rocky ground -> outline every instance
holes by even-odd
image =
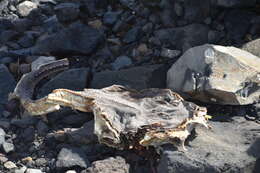
[[[167,173],[184,172],[260,172],[260,105],[259,101],[260,89],[260,58],[260,0],[103,0],[33,0],[29,1],[17,0],[1,0],[0,5],[0,172],[7,173],[11,172],[20,173],[63,172],[70,173],[115,173],[163,172]],[[16,101],[8,101],[8,94],[13,91],[18,81],[22,75],[36,69],[41,65],[62,58],[68,58],[72,64],[70,69],[41,83],[37,89],[35,97],[40,98],[56,88],[66,88],[80,91],[84,88],[101,88],[115,84],[121,84],[135,89],[156,88],[173,88],[196,103],[207,107],[209,112],[213,117],[211,122],[212,130],[199,129],[192,135],[187,144],[188,151],[184,153],[169,145],[163,145],[160,156],[151,148],[148,152],[140,153],[133,151],[121,151],[99,144],[93,132],[93,115],[66,109],[48,115],[48,123],[40,117],[30,117],[19,105]],[[217,45],[228,46],[234,46],[240,49],[217,47],[206,43]],[[212,62],[217,66],[207,66]],[[246,68],[242,67],[241,63],[246,64]],[[221,70],[227,72],[222,74]]]

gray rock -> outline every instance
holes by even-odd
[[[49,128],[46,124],[46,123],[41,120],[41,121],[38,122],[36,127],[37,129],[38,134],[41,136],[42,136],[46,135],[49,129]]]
[[[171,68],[168,72],[167,77],[167,87],[172,89],[182,94],[187,97],[192,97],[192,99],[196,99],[205,102],[209,102],[218,104],[239,105],[251,104],[258,101],[260,96],[260,59],[257,57],[243,50],[233,47],[227,47],[207,44],[205,45],[192,48],[185,52]]]
[[[9,93],[13,92],[14,89],[16,84],[15,80],[11,73],[10,73],[8,69],[5,65],[1,64],[0,65],[0,114],[1,114],[3,110],[3,106],[1,106],[7,103],[7,101]]]
[[[231,42],[239,44],[244,42],[244,38],[247,33],[250,26],[251,25],[250,20],[252,19],[253,15],[250,13],[246,11],[238,10],[230,10],[226,15],[224,19],[225,27],[227,31],[227,36],[231,41]]]
[[[68,139],[68,143],[69,142],[73,144],[84,144],[82,145],[97,143],[98,141],[97,137],[94,133],[94,122],[93,120],[84,124],[81,128],[78,129],[74,128],[76,129],[70,128],[72,129],[66,129],[66,135]]]
[[[24,129],[21,135],[20,136],[23,142],[28,143],[32,142],[33,140],[34,142],[35,132],[35,131],[33,127],[29,127],[25,129]]]
[[[2,31],[0,35],[0,42],[1,44],[5,44],[6,42],[11,41],[17,38],[18,34],[16,31],[10,30],[4,30],[6,31]]]
[[[252,7],[256,4],[256,0],[217,0],[217,5],[223,7],[231,8],[238,7]]]
[[[234,117],[232,122],[211,122],[212,130],[208,130],[204,128],[200,128],[196,129],[197,137],[189,142],[189,147],[187,147],[188,151],[184,152],[178,151],[170,146],[165,147],[158,168],[158,172],[169,173],[182,173],[191,172],[198,173],[209,172],[213,173],[232,172],[241,173],[258,171],[255,170],[257,158],[260,158],[260,143],[259,133],[260,127],[256,122],[247,121],[242,117]]]
[[[11,122],[12,125],[22,128],[26,128],[26,127],[34,125],[38,122],[38,118],[37,117],[27,116],[29,117],[25,117],[21,119],[12,119]]]
[[[122,12],[113,12],[109,11],[105,13],[103,17],[103,22],[105,25],[109,25],[110,26],[115,24],[119,17],[121,13]]]
[[[45,158],[39,158],[35,160],[35,164],[39,167],[42,167],[47,165],[48,163],[47,159]]]
[[[91,82],[91,88],[102,88],[110,86],[114,84],[123,85],[132,88],[136,89],[155,88],[164,88],[165,86],[166,74],[167,69],[168,68],[163,65],[152,65],[148,66],[145,66],[135,67],[123,70],[115,71],[107,71],[101,72],[94,74],[93,79]]]
[[[89,167],[90,164],[85,154],[84,155],[84,151],[79,148],[75,148],[71,147],[69,148],[62,148],[58,155],[57,161],[56,162],[56,166],[58,169],[69,168],[73,167],[78,166],[82,168],[86,168]]]
[[[137,41],[141,38],[142,34],[142,28],[140,27],[134,27],[128,31],[125,35],[123,39],[123,42],[127,43],[131,43]]]
[[[168,48],[172,49],[176,49],[184,51],[192,47],[204,44],[208,42],[208,28],[206,25],[198,24],[192,24],[182,27],[173,28],[167,29],[162,29],[155,31],[155,35],[165,46],[166,47],[171,46]]]
[[[32,47],[33,46],[35,41],[33,35],[29,33],[27,33],[19,39],[18,42],[19,45],[24,48]]]
[[[119,56],[112,64],[112,66],[114,70],[118,70],[122,68],[126,67],[132,64],[132,61],[129,57],[125,56]]]
[[[43,172],[39,169],[28,168],[26,171],[26,173],[41,173]]]
[[[0,122],[0,128],[9,129],[10,125],[10,124],[9,120],[1,119]]]
[[[5,144],[5,134],[6,134],[4,130],[1,128],[0,129],[0,147],[4,142]]]
[[[59,74],[53,78],[42,87],[40,89],[38,95],[38,97],[42,97],[45,96],[50,93],[55,89],[62,88],[74,90],[82,90],[85,88],[86,88],[87,81],[89,77],[89,68],[79,68],[75,69],[70,69]]]
[[[16,31],[21,32],[21,33],[26,31],[33,25],[32,21],[27,18],[20,18],[16,19],[13,23],[14,24],[13,29]]]
[[[56,58],[52,56],[41,56],[39,57],[31,63],[31,67],[32,71],[38,70],[40,67],[44,65],[52,62],[56,60]]]
[[[8,64],[14,62],[14,59],[10,57],[4,57],[0,59],[0,64]]]
[[[87,170],[88,173],[129,173],[130,169],[129,163],[128,165],[125,160],[125,159],[119,156],[118,156],[114,158],[112,157],[106,158],[108,159],[93,162],[91,168],[90,166]]]
[[[210,0],[195,0],[197,1],[191,0],[185,0],[184,3],[185,13],[184,17],[187,21],[192,22],[201,22],[206,19],[209,15],[210,9]]]
[[[61,23],[66,22],[70,22],[76,20],[78,18],[80,10],[79,9],[79,4],[73,3],[62,3],[60,4],[56,6],[55,5],[54,11],[55,9],[55,13],[58,19]]]
[[[5,153],[9,153],[14,151],[15,149],[14,145],[13,144],[8,142],[4,142],[2,145],[2,147]]]
[[[24,16],[22,17],[28,16],[33,9],[37,8],[37,4],[33,2],[29,1],[23,1],[25,2],[20,2],[22,3],[18,4],[17,8],[19,15]]]
[[[260,59],[260,50],[259,52],[260,48],[260,39],[256,39],[256,40],[251,41],[247,43],[242,46],[242,49],[251,53],[254,55],[259,57]]]
[[[134,9],[136,8],[137,4],[138,1],[136,0],[119,0],[122,5],[127,7],[133,10]]]
[[[28,49],[28,53],[33,55],[42,54],[46,54],[50,53],[55,54],[63,54],[72,55],[87,54],[87,55],[91,53],[96,49],[99,44],[101,44],[104,39],[102,33],[97,30],[79,22],[77,22],[70,25],[70,26],[60,30],[56,33],[52,34],[48,36],[44,39],[37,42],[35,46],[29,50]]]

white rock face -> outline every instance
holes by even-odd
[[[219,104],[236,105],[242,105],[254,103],[260,99],[260,58],[251,54],[251,53],[245,51],[234,47],[227,47],[207,44],[202,46],[194,47],[186,51],[175,64],[173,64],[167,74],[167,87],[172,89],[180,93],[186,97],[190,97],[205,102],[210,102]]]

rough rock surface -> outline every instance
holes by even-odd
[[[74,90],[78,90],[79,91],[84,89],[85,88],[86,88],[87,81],[89,77],[89,68],[77,68],[75,69],[71,69],[63,72],[54,77],[48,82],[40,88],[38,96],[41,97],[42,97],[53,91],[55,89],[62,88]]]
[[[260,59],[260,39],[256,39],[256,40],[251,41],[247,43],[242,46],[242,49],[251,53],[254,55],[259,57]]]
[[[102,88],[113,85],[114,84],[123,85],[132,88],[136,89],[155,88],[164,88],[165,86],[166,73],[167,69],[164,65],[151,65],[153,66],[148,66],[136,67],[123,70],[115,71],[109,71],[101,72],[94,74],[93,79],[91,83],[91,88]]]
[[[247,52],[234,47],[228,47],[213,45],[204,45],[202,46],[194,47],[185,52],[179,60],[172,66],[167,75],[167,87],[171,88],[176,91],[201,101],[221,104],[236,105],[241,105],[250,104],[259,101],[260,93],[260,59],[257,57]]]
[[[7,103],[8,94],[14,90],[16,84],[15,80],[12,75],[9,71],[7,67],[5,65],[1,64],[0,65],[0,117],[3,110],[3,105]]]
[[[69,168],[79,166],[77,167],[86,168],[90,165],[88,164],[90,164],[85,154],[84,155],[84,151],[79,148],[75,148],[72,147],[68,148],[62,148],[60,152],[59,153],[58,158],[56,162],[56,167],[59,169]]]
[[[129,173],[129,169],[130,169],[129,165],[126,163],[125,159],[119,156],[118,156],[114,158],[112,157],[108,158],[104,160],[96,161],[92,163],[92,166],[87,169],[87,173]]]
[[[67,28],[63,29],[58,32],[48,36],[44,39],[38,42],[37,42],[35,46],[28,51],[33,54],[44,54],[51,53],[56,54],[54,53],[63,54],[71,54],[69,55],[77,54],[89,54],[93,52],[102,41],[103,39],[102,33],[97,30],[81,23],[77,22],[72,24]]]
[[[209,172],[213,173],[230,172],[244,173],[245,172],[259,172],[260,170],[257,166],[257,162],[256,160],[260,158],[260,125],[254,122],[247,121],[242,117],[233,117],[232,122],[211,122],[212,130],[210,131],[202,129],[196,129],[198,136],[189,142],[189,147],[187,147],[188,151],[184,153],[176,150],[170,146],[164,147],[163,155],[158,168],[158,172],[169,173],[174,173],[197,172],[195,173]]]
[[[155,30],[155,35],[163,44],[171,46],[170,48],[176,48],[184,51],[192,47],[204,44],[208,42],[208,27],[204,25],[200,24],[193,24],[182,27],[173,28],[167,29],[163,29],[156,31]]]

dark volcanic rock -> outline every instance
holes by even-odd
[[[27,116],[29,117],[25,117],[21,119],[12,119],[11,124],[18,127],[23,128],[25,128],[29,126],[34,125],[38,122],[38,118],[37,117]]]
[[[125,56],[119,56],[112,64],[112,66],[114,70],[118,70],[124,67],[126,67],[132,64],[132,61],[129,57]]]
[[[102,88],[110,86],[114,84],[123,85],[128,87],[137,89],[154,88],[164,88],[165,86],[166,74],[167,69],[168,68],[163,65],[153,65],[149,66],[143,66],[131,68],[123,70],[115,71],[107,71],[96,73],[93,77],[93,79],[91,83],[91,88]]]
[[[166,47],[171,46],[168,48],[182,50],[184,51],[192,47],[207,43],[208,39],[208,27],[204,25],[200,24],[192,24],[182,27],[173,28],[167,29],[162,29],[155,31],[155,35],[165,46],[163,47]]]
[[[189,21],[192,22],[202,22],[207,17],[208,17],[210,10],[210,0],[195,0],[197,1],[191,0],[185,0],[184,5],[185,9],[185,13],[184,18]]]
[[[12,75],[9,71],[7,67],[5,65],[1,64],[0,65],[0,115],[3,110],[3,105],[7,103],[7,101],[9,93],[13,91],[15,87],[16,83]]]
[[[88,121],[90,122],[86,122],[81,128],[77,129],[70,129],[66,131],[66,135],[68,139],[68,142],[79,145],[80,144],[87,145],[85,144],[97,143],[98,141],[97,137],[94,133],[94,121]]]
[[[62,3],[58,5],[55,8],[55,12],[58,19],[61,23],[64,22],[70,22],[76,19],[79,15],[79,4],[73,3]]]
[[[260,59],[260,50],[259,52],[260,48],[260,39],[256,39],[256,40],[251,41],[247,43],[242,46],[242,49],[251,53],[254,55],[258,56]]]
[[[227,7],[231,8],[238,7],[252,7],[256,4],[256,0],[217,0],[217,5],[223,7]]]
[[[105,13],[103,17],[103,23],[106,25],[111,25],[115,24],[119,17],[121,13],[122,12],[113,12],[109,11]]]
[[[232,10],[226,14],[225,21],[225,26],[227,30],[227,35],[230,40],[235,43],[239,43],[243,42],[243,39],[248,30],[250,26],[250,20],[252,17],[253,16],[249,13],[245,11],[237,10]]]
[[[127,43],[131,43],[137,41],[141,38],[142,34],[142,28],[140,27],[134,27],[128,31],[125,35],[123,39],[124,42]]]
[[[189,147],[187,147],[188,151],[184,153],[176,150],[170,146],[165,147],[163,153],[162,158],[158,167],[158,172],[169,173],[179,173],[194,172],[198,173],[209,172],[213,173],[230,172],[242,173],[247,172],[257,172],[256,167],[256,160],[260,158],[260,140],[259,135],[260,127],[258,123],[247,121],[241,117],[234,117],[232,122],[211,122],[212,130],[208,130],[201,128],[195,129],[198,134],[196,138],[189,142]]]
[[[90,164],[85,154],[84,155],[84,151],[79,148],[75,148],[72,147],[68,148],[62,148],[58,155],[58,157],[56,163],[56,167],[59,169],[64,169],[74,167],[87,168]]]
[[[82,54],[89,54],[93,52],[102,41],[103,39],[103,35],[97,30],[81,23],[77,22],[72,24],[67,28],[65,28],[54,34],[48,36],[44,39],[38,42],[37,42],[36,46],[32,48],[31,53],[32,54],[46,54],[50,53],[57,54],[71,54],[69,55],[77,54],[75,55]]]
[[[93,162],[91,167],[88,168],[86,172],[89,173],[129,173],[130,168],[128,164],[126,162],[122,157],[116,156],[118,157],[112,158],[114,157],[106,158],[108,159]]]
[[[89,77],[89,68],[78,68],[76,69],[70,69],[61,73],[54,77],[42,87],[40,89],[38,95],[38,97],[41,97],[45,96],[50,93],[55,89],[63,88],[65,89],[78,90],[82,90],[85,88],[86,88],[87,81]]]

